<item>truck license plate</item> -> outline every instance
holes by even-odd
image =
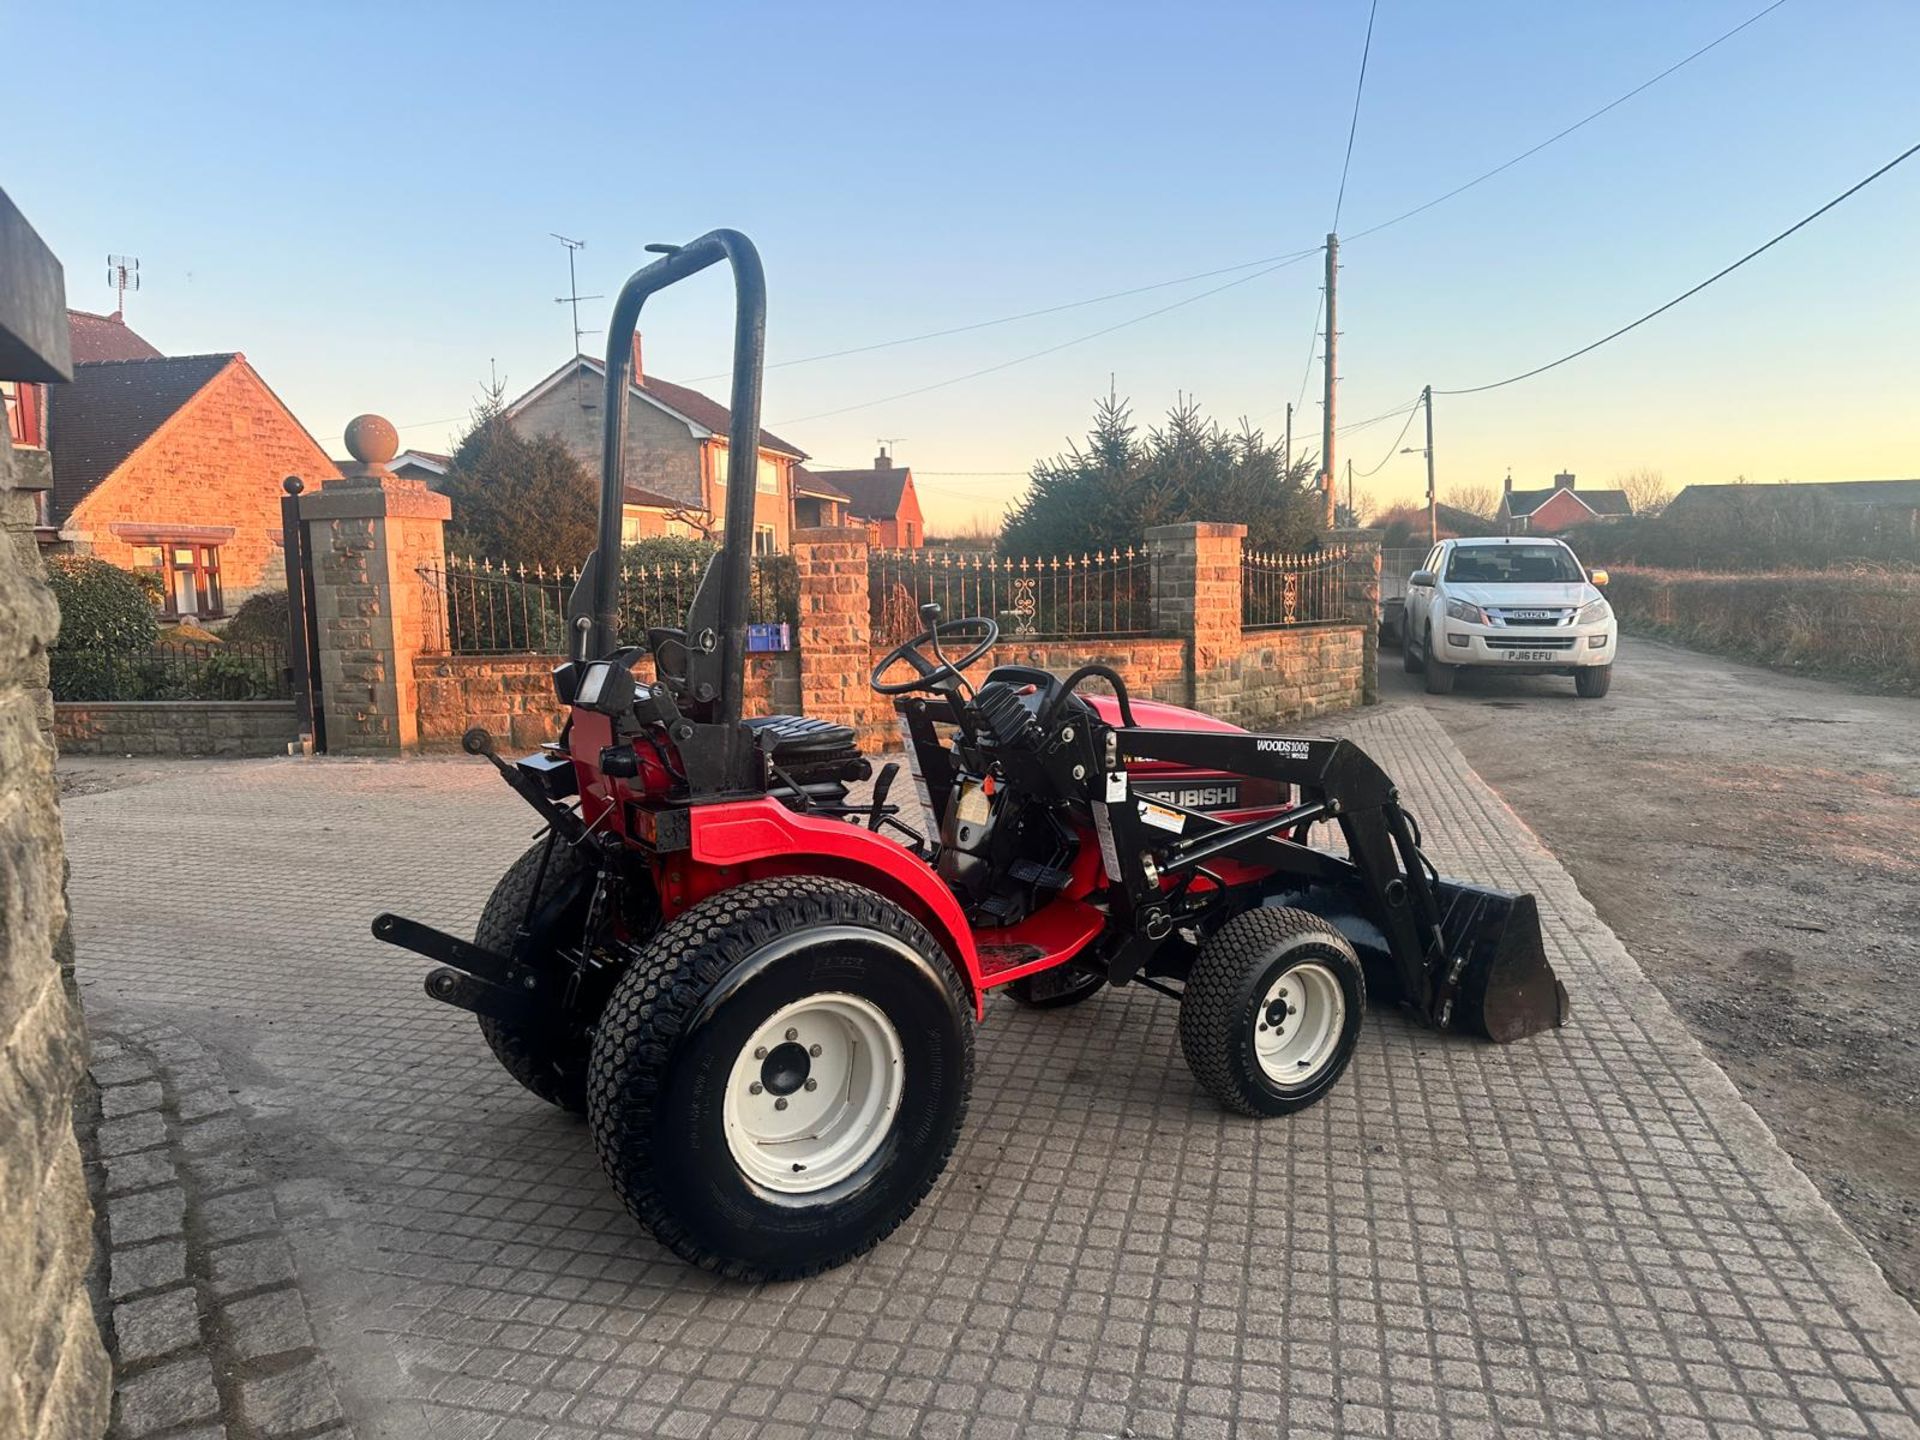
[[[1512,650],[1504,652],[1508,661],[1536,663],[1551,663],[1556,657],[1555,652],[1547,650]]]

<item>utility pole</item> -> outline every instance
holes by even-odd
[[[1293,403],[1289,402],[1286,407],[1285,446],[1284,451],[1286,474],[1290,482],[1292,467],[1292,441]]]
[[[1325,271],[1325,317],[1323,431],[1321,482],[1323,488],[1325,523],[1328,529],[1333,528],[1335,520],[1335,449],[1337,350],[1336,291],[1338,260],[1338,235],[1330,232],[1326,238]]]
[[[1430,545],[1438,545],[1437,502],[1435,472],[1432,397],[1432,389],[1430,384],[1423,388],[1423,399],[1425,406],[1427,489],[1429,520]]]
[[[1354,490],[1353,461],[1350,456],[1346,461],[1347,481],[1347,506],[1349,523],[1357,528],[1359,522],[1354,506]]]

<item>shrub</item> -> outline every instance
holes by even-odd
[[[47,561],[48,580],[60,607],[61,621],[58,644],[61,649],[121,652],[143,649],[155,643],[158,632],[154,606],[139,576],[91,556],[57,555]]]
[[[244,601],[220,633],[222,639],[232,643],[285,645],[288,637],[290,621],[288,593],[284,590],[258,592]]]

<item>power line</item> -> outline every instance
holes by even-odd
[[[1357,81],[1349,133],[1331,230],[1337,234],[1356,133],[1378,0],[1372,0]]]
[[[1280,261],[1254,273],[1096,331],[994,365],[902,392],[806,416],[771,422],[782,427],[798,425],[924,394],[1005,370],[1141,323],[1273,273],[1318,252],[1309,250]]]
[[[1701,57],[1785,4],[1788,0],[1774,0],[1771,4],[1649,79],[1553,135],[1506,161],[1437,197],[1394,217],[1362,230],[1349,238],[1349,242],[1371,235],[1411,218],[1477,186],[1567,137]]]
[[[816,363],[971,332],[1049,315],[1259,267],[1297,260],[1317,252],[1317,246],[1305,250],[1267,257],[1092,297],[942,329],[768,364],[769,370]],[[729,371],[694,377],[694,383],[728,377]]]
[[[1401,443],[1405,438],[1419,407],[1415,404],[1407,410],[1407,418],[1400,433],[1381,461],[1369,470],[1361,472],[1354,478],[1369,478],[1380,471],[1399,451]]]
[[[1680,304],[1751,261],[1837,206],[1920,151],[1920,144],[1916,144],[1766,242],[1686,291],[1628,324],[1593,342],[1550,362],[1502,380],[1474,387],[1435,390],[1435,394],[1456,396],[1481,393],[1531,378],[1592,352]]]

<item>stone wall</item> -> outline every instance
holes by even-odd
[[[46,650],[57,630],[57,610],[45,583],[32,533],[33,495],[14,487],[11,441],[0,418],[0,1358],[0,1436],[56,1440],[91,1440],[106,1429],[112,1376],[83,1282],[93,1256],[92,1214],[73,1125],[74,1098],[85,1069],[85,1038],[76,999],[54,956],[66,928],[62,841],[56,797]]]
[[[293,700],[265,701],[57,702],[54,708],[54,736],[61,755],[232,757],[287,755],[289,745],[299,740],[298,714]]]
[[[461,735],[471,726],[483,726],[510,748],[524,751],[558,737],[567,713],[556,700],[550,675],[556,659],[524,656],[418,656],[413,662],[418,704],[418,738],[421,749],[457,750]],[[799,658],[791,652],[749,656],[745,714],[800,712]],[[652,680],[652,662],[644,657],[633,669],[642,683]]]

